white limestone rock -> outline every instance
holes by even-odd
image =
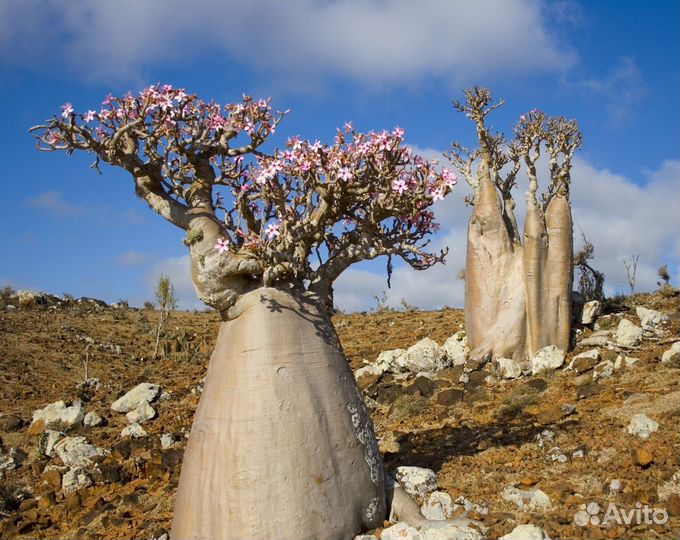
[[[396,479],[408,494],[415,497],[423,497],[437,489],[436,474],[430,469],[411,466],[396,467],[395,474]]]
[[[144,400],[139,403],[139,404],[135,409],[127,413],[126,417],[130,423],[134,423],[141,424],[149,420],[154,418],[156,415],[156,411],[151,406],[148,401]]]
[[[631,419],[627,429],[629,434],[639,437],[643,439],[648,439],[652,433],[658,430],[659,424],[644,414],[636,414]]]
[[[62,490],[65,496],[81,488],[93,485],[93,481],[92,478],[85,468],[81,467],[73,467],[62,476]]]
[[[464,331],[458,331],[446,340],[442,347],[446,353],[447,356],[453,366],[465,365],[469,357],[470,350],[468,344],[466,335]]]
[[[85,408],[80,400],[74,401],[70,406],[66,406],[65,402],[60,400],[56,402],[52,403],[41,409],[34,411],[31,424],[29,427],[29,434],[38,433],[46,429],[68,429],[81,424],[85,415]]]
[[[630,348],[639,346],[642,341],[643,329],[626,319],[622,319],[619,323],[616,332],[616,343],[621,346]]]
[[[54,446],[54,451],[66,466],[71,467],[81,467],[91,465],[95,457],[106,455],[108,452],[91,444],[81,435],[76,437],[66,437],[58,441]]]
[[[584,304],[581,315],[581,324],[586,325],[592,324],[597,318],[601,311],[601,304],[598,300],[593,300]]]
[[[495,361],[501,374],[504,379],[515,379],[521,377],[523,372],[521,366],[519,362],[513,359],[509,358],[497,358]]]
[[[505,500],[514,503],[521,511],[541,511],[548,510],[552,504],[550,498],[541,490],[536,488],[520,489],[514,486],[507,486],[500,495]]]
[[[151,403],[159,396],[161,389],[160,385],[149,383],[140,383],[117,400],[111,405],[111,409],[116,412],[125,413],[135,410],[143,402]]]
[[[500,540],[551,540],[547,533],[539,527],[531,524],[524,524],[516,527],[509,533],[501,537]]]
[[[680,341],[673,343],[671,347],[662,354],[662,358],[661,360],[664,365],[671,367],[680,367]]]
[[[139,438],[146,437],[147,433],[141,425],[136,423],[133,423],[126,427],[121,431],[121,437],[126,438]]]
[[[539,350],[533,358],[532,357],[531,364],[532,374],[535,375],[545,370],[553,370],[559,368],[564,364],[565,354],[562,350],[552,345],[549,345]]]
[[[446,351],[433,340],[429,338],[424,338],[409,348],[401,355],[395,359],[395,367],[398,372],[437,372],[451,365],[447,356]]]
[[[446,492],[440,491],[434,491],[427,496],[421,507],[421,512],[424,517],[429,520],[440,521],[448,519],[451,515],[453,511],[453,503],[451,497]]]

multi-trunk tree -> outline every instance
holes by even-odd
[[[172,538],[351,538],[362,530],[381,525],[390,504],[393,517],[422,522],[417,507],[398,489],[387,488],[373,427],[328,315],[333,305],[333,282],[353,263],[382,256],[398,256],[416,269],[425,269],[442,260],[444,254],[426,252],[427,236],[438,228],[429,207],[448,193],[457,179],[450,170],[438,171],[403,145],[403,129],[361,135],[350,124],[339,130],[332,145],[290,138],[283,149],[265,153],[261,148],[285,115],[271,110],[269,101],[244,98],[241,103],[221,106],[169,86],[152,86],[135,95],[106,98],[101,109],[76,113],[70,103],[63,106],[61,115],[32,129],[41,150],[86,151],[94,155],[96,168],[101,160],[130,172],[137,195],[166,220],[185,230],[194,286],[200,299],[220,312],[223,320],[184,458],[173,520]]]
[[[573,240],[572,221],[569,197],[571,159],[583,140],[577,122],[560,117],[549,117],[541,111],[533,110],[520,117],[511,140],[507,141],[503,134],[490,132],[486,119],[488,114],[502,105],[503,101],[494,103],[489,89],[476,87],[465,91],[466,102],[454,102],[454,107],[472,120],[476,128],[479,148],[471,150],[455,142],[448,157],[465,178],[474,192],[467,201],[474,206],[468,225],[465,276],[465,323],[472,359],[505,357],[523,361],[545,346],[552,345],[566,351],[570,344]],[[522,170],[528,177],[524,230],[521,234],[515,215],[515,202],[512,191]],[[542,152],[547,153],[549,176],[545,191],[539,196],[539,174],[537,165]]]

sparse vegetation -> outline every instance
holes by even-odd
[[[578,286],[578,290],[584,297],[586,301],[597,300],[601,301],[604,300],[604,293],[603,289],[605,278],[603,273],[593,268],[589,263],[594,257],[595,250],[593,245],[586,237],[582,230],[581,232],[583,245],[574,255],[573,264],[575,270],[579,273]]]
[[[639,259],[639,255],[632,255],[624,259],[623,263],[626,270],[628,282],[629,284],[631,295],[635,295],[636,278],[637,268]]]
[[[155,290],[156,306],[158,307],[159,317],[155,333],[155,345],[152,359],[157,360],[160,343],[163,333],[163,329],[171,314],[177,307],[178,300],[175,293],[175,289],[168,276],[161,274],[158,279],[157,285]]]

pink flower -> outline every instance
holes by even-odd
[[[449,188],[453,188],[454,184],[455,186],[459,178],[457,176],[452,170],[444,168],[442,171],[442,177],[444,181],[445,186]]]
[[[344,125],[344,130],[348,132],[353,130],[354,128],[352,122],[346,122]]]
[[[526,121],[526,117],[525,115],[521,115],[519,119],[520,119],[521,122],[525,122]]]
[[[393,180],[392,185],[392,189],[396,190],[401,196],[405,191],[409,190],[408,189],[408,184],[405,180],[400,178],[401,179],[397,179]]]
[[[318,140],[316,140],[314,144],[309,147],[311,151],[317,151],[321,150],[322,146],[321,142]]]
[[[95,119],[96,112],[92,110],[88,110],[83,117],[83,120],[88,123]]]
[[[276,222],[271,222],[273,223],[269,223],[265,229],[265,235],[266,233],[268,239],[271,240],[276,237],[280,236],[280,231],[279,229],[280,225]]]
[[[393,131],[393,135],[397,140],[401,140],[402,139],[405,132],[404,129],[401,128],[397,126],[398,127],[395,127]]]
[[[533,114],[536,114],[540,111],[536,108],[535,108],[531,110],[532,115]]]
[[[180,89],[176,91],[174,98],[174,100],[180,103],[187,98],[187,95],[184,89]]]
[[[230,241],[227,239],[219,239],[215,245],[214,248],[221,254],[229,250]]]
[[[62,111],[61,116],[64,118],[68,118],[73,112],[73,108],[71,103],[67,101],[61,108]]]
[[[348,167],[344,167],[339,171],[338,176],[338,178],[345,181],[349,181],[353,179],[353,175],[350,171]]]
[[[61,134],[56,130],[48,130],[45,135],[45,140],[48,144],[53,145],[58,142],[61,138]]]
[[[439,201],[444,199],[444,193],[443,189],[439,188],[436,188],[432,193],[432,198],[433,202]]]

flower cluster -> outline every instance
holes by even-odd
[[[245,95],[240,103],[222,105],[206,102],[180,88],[154,84],[136,94],[129,93],[121,97],[108,96],[98,110],[75,111],[72,103],[63,104],[60,115],[32,129],[42,150],[85,150],[96,155],[96,159],[126,168],[135,179],[138,194],[167,219],[187,230],[196,227],[196,216],[211,214],[221,230],[207,239],[213,253],[256,262],[247,266],[250,275],[262,274],[264,283],[290,278],[300,282],[332,282],[349,264],[383,255],[398,256],[417,269],[443,261],[444,253],[426,253],[427,237],[439,228],[430,207],[449,193],[458,180],[452,170],[438,168],[415,154],[404,143],[404,130],[396,126],[392,131],[358,133],[350,123],[338,130],[332,145],[290,137],[282,149],[265,154],[260,147],[275,130],[287,112],[273,112],[269,99],[255,100]],[[200,206],[202,213],[191,212]]]

